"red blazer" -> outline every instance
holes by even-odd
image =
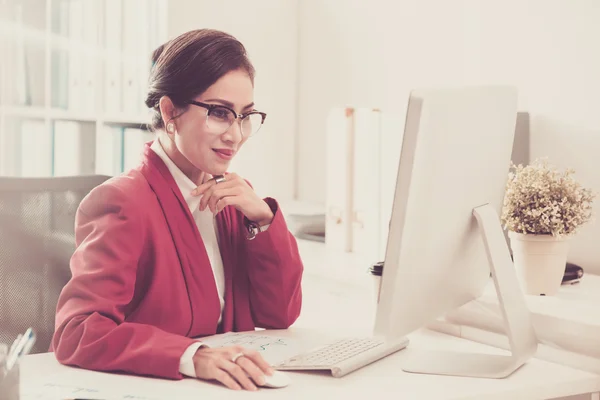
[[[273,211],[275,216],[268,230],[258,234],[254,240],[247,240],[243,214],[230,206],[217,215],[218,239],[223,262],[226,285],[222,325],[218,326],[220,307],[212,270],[196,224],[174,180],[162,160],[146,145],[143,164],[123,176],[112,178],[93,190],[80,204],[76,217],[76,250],[71,259],[72,278],[63,289],[57,305],[56,324],[51,349],[60,363],[96,370],[121,372],[175,379],[183,378],[179,371],[180,358],[193,339],[222,332],[252,330],[256,327],[285,329],[295,322],[301,311],[301,280],[303,268],[295,239],[289,231],[276,201],[270,198],[265,199]]]

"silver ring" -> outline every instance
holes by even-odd
[[[239,358],[244,356],[244,353],[240,352],[236,354],[231,358],[231,361],[234,363],[236,363],[236,362]]]
[[[218,176],[214,176],[215,183],[217,184],[225,181],[225,177],[222,175],[216,175]]]

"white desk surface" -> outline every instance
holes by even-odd
[[[339,379],[325,373],[299,372],[286,372],[292,379],[292,385],[282,389],[262,389],[257,393],[229,390],[220,385],[188,378],[181,381],[172,381],[94,372],[59,365],[51,354],[30,355],[24,358],[21,369],[22,389],[25,395],[43,382],[52,381],[102,388],[123,389],[123,393],[150,399],[196,399],[214,395],[220,398],[269,398],[304,399],[329,394],[351,398],[369,397],[375,395],[379,398],[426,399],[547,399],[600,391],[600,376],[587,372],[537,359],[533,359],[507,379],[481,379],[411,374],[401,371],[403,360],[410,356],[413,349],[419,348],[482,352],[501,354],[501,349],[430,331],[424,330],[411,335],[408,348]],[[373,295],[368,274],[366,283],[336,282],[313,272],[320,268],[343,270],[343,265],[331,266],[337,258],[318,249],[315,253],[313,244],[306,246],[300,246],[307,271],[303,281],[303,306],[302,315],[291,329],[286,331],[273,331],[272,334],[314,340],[314,336],[340,336],[368,334],[372,328],[374,313]],[[353,261],[344,256],[337,259],[348,263]],[[34,396],[24,396],[23,400],[39,398]],[[355,267],[354,279],[359,276]]]
[[[324,373],[287,372],[293,383],[284,389],[260,389],[261,398],[283,397],[287,399],[303,399],[330,394],[352,398],[369,397],[376,394],[378,398],[427,399],[544,399],[600,391],[600,378],[592,374],[535,359],[508,378],[501,380],[419,375],[406,373],[400,369],[403,360],[410,355],[410,349],[421,347],[471,351],[481,351],[498,352],[493,348],[429,331],[412,335],[410,347],[342,378],[333,378]],[[150,399],[196,399],[214,395],[224,399],[241,397],[256,398],[257,393],[247,392],[234,392],[219,385],[192,379],[173,381],[100,373],[61,366],[55,360],[52,354],[41,354],[26,357],[22,366],[22,390],[27,393],[27,385],[56,380],[63,383],[69,382],[73,385],[118,389],[122,389],[124,394],[146,396]],[[287,335],[294,335],[292,330]]]

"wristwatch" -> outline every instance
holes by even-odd
[[[271,224],[268,224],[261,226],[254,222],[248,222],[247,225],[248,236],[247,237],[248,240],[253,240],[256,236],[258,233],[266,231],[270,225]]]

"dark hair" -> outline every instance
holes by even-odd
[[[153,130],[164,127],[160,112],[159,101],[164,96],[168,96],[177,108],[182,109],[187,108],[187,102],[202,93],[224,75],[233,70],[244,69],[254,82],[255,69],[248,58],[245,47],[234,37],[224,32],[210,29],[199,29],[187,32],[158,47],[152,54],[152,67],[149,79],[149,89],[145,104],[153,110],[152,122],[150,126]]]

